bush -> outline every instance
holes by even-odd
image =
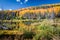
[[[44,20],[41,24],[41,25],[36,26],[35,31],[36,29],[36,34],[33,39],[34,40],[44,40],[42,39],[46,40],[50,40],[54,38],[53,37],[57,40],[57,38],[60,39],[56,36],[59,36],[60,34],[60,27],[57,26],[57,27],[52,26],[51,24],[52,23],[47,20]]]

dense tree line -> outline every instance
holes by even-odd
[[[16,17],[16,13],[14,12],[9,12],[1,11],[0,14],[0,20],[7,20],[14,19]]]
[[[26,13],[22,16],[22,19],[47,19],[45,18],[49,19],[53,19],[60,16],[60,14],[59,12],[56,16],[56,13],[52,12],[52,13],[45,12],[44,14],[39,12],[40,13],[28,13],[30,12]]]

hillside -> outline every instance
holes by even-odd
[[[57,4],[50,4],[38,6],[24,8],[16,10],[4,10],[0,11],[0,40],[3,40],[4,37],[4,40],[59,40],[60,38],[60,3]]]

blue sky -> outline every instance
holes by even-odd
[[[60,1],[60,0],[0,0],[0,10],[1,8],[5,10],[14,9],[12,10],[16,9],[23,8],[31,6],[35,6],[39,5],[46,4],[59,3]]]

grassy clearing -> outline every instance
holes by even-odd
[[[53,20],[50,19],[48,21],[47,19],[44,19],[43,21],[40,22],[35,22],[35,24],[37,24],[37,25],[32,25],[32,24],[34,24],[34,23],[31,24],[31,26],[28,26],[28,28],[23,28],[23,27],[21,27],[18,29],[18,32],[16,32],[16,34],[20,34],[21,31],[23,34],[22,34],[22,39],[27,39],[28,40],[28,39],[31,39],[31,40],[59,40],[60,39],[60,25],[58,25],[58,24],[60,21],[57,22],[57,19]],[[7,31],[9,34],[11,31],[9,32]],[[5,33],[3,32],[0,34]],[[11,34],[13,34],[12,32]],[[59,19],[58,19],[59,20]]]

